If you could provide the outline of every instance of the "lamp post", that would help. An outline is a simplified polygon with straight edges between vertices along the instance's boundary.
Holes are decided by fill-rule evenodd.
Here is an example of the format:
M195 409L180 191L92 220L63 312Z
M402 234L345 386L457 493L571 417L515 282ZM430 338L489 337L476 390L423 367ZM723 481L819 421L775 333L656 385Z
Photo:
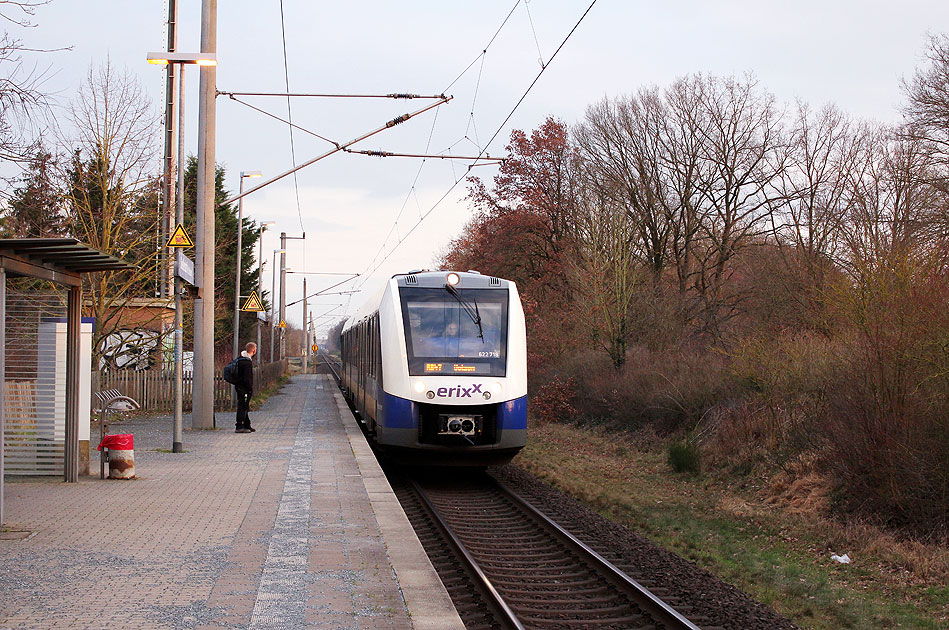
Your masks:
M260 225L260 234L258 240L259 245L258 264L258 281L257 286L260 293L261 300L263 300L262 279L262 274L264 261L262 257L263 241L263 236L267 226L276 224L276 221L263 221ZM260 318L258 312L256 326L256 339L258 350L258 364L262 363L261 327Z
M280 237L280 245L284 252L281 258L281 269L280 290L281 294L280 313L280 318L281 322L285 322L286 314L285 308L286 308L285 292L286 288L286 274L289 270L286 266L286 240L305 240L305 232L299 237L289 236L283 231ZM281 329L279 340L279 357L282 361L286 353L285 342L285 330Z
M286 253L286 249L274 249L273 253L272 276L271 295L270 322L271 337L270 342L270 363L274 362L274 336L275 328L273 323L274 307L275 276L276 268L276 256L278 253L282 255Z
M236 256L235 289L235 294L233 332L233 357L239 356L239 326L240 304L241 272L242 242L243 220L242 206L243 196L238 201L237 251ZM243 195L243 182L245 178L262 177L261 171L241 171L239 188L242 195Z
M176 219L178 224L183 224L184 172L182 165L184 157L184 110L185 78L184 65L215 66L217 62L214 53L147 52L147 60L148 64L169 66L169 77L173 75L172 69L176 65L182 66L178 75L178 98L176 103L170 95L166 119L166 135L171 136L174 125L174 108L178 108L178 128L177 132L178 158L176 166L173 160L169 159L167 172L168 188L173 190L170 185L172 166L177 168ZM183 323L181 297L182 283L180 276L176 273L174 280L175 313L174 330L174 354L175 358L173 443L171 452L178 453L183 452L182 422L183 394ZM166 191L166 199L170 202L171 195ZM173 88L169 86L169 93L173 96ZM171 148L166 146L166 152L170 154Z
M192 422L195 429L214 429L213 388L214 380L214 202L215 168L215 113L216 77L217 0L201 0L201 58L193 57L193 62L202 66L200 76L198 130L198 167L196 187L196 283L199 293L194 303L194 340L193 401ZM156 63L192 60L180 57L181 53L166 53L153 58Z

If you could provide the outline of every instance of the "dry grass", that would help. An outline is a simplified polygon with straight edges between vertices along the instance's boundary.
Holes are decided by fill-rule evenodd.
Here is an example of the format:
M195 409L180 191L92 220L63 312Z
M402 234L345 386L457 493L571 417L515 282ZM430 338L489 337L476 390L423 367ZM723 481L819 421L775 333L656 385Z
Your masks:
M772 606L805 629L896 627L911 628L949 628L949 547L907 540L864 522L838 522L831 508L830 481L814 472L805 457L772 474L675 475L668 469L663 448L655 448L655 437L646 435L632 438L603 429L583 429L556 423L532 428L528 446L514 463L587 503L605 515L628 526L692 560ZM848 553L854 564L840 565L830 560L831 553Z

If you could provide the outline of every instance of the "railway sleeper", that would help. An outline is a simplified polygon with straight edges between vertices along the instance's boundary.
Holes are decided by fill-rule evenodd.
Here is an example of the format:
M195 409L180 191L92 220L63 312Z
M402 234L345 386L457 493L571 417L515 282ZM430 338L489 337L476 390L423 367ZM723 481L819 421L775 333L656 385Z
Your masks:
M540 617L530 617L530 626L539 626L553 628L571 629L580 626L593 626L599 628L611 626L625 630L660 630L660 626L655 625L650 618L642 615L632 615L628 616L603 619L572 619L552 618L548 616ZM549 614L552 611L545 611Z

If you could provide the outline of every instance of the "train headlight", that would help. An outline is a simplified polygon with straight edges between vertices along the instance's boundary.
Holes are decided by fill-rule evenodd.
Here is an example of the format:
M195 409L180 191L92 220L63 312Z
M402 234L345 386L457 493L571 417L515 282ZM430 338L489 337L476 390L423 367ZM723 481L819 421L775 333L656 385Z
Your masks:
M433 399L435 396L435 392L430 390L426 393L426 397L429 399Z
M500 382L494 382L489 385L489 390L492 395L497 396L501 394L503 387Z
M458 284L460 280L459 274L452 272L447 275L446 280L449 285L454 286Z
M483 394L483 398L486 400L490 400L490 399L492 395L490 391L485 391Z
M424 392L425 392L425 386L424 382L420 381L416 381L414 385L414 388L416 392L420 394Z

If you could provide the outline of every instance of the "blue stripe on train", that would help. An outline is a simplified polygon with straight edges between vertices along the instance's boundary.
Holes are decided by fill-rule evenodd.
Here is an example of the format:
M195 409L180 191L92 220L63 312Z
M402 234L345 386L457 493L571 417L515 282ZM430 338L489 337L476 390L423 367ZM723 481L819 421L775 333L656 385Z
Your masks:
M527 396L526 396L499 404L497 422L498 429L519 430L524 430L527 426Z
M418 403L389 394L384 392L383 407L380 423L383 427L407 429L416 427L419 414ZM497 410L497 429L522 430L527 428L527 396L516 399L499 404Z
M405 429L417 427L417 421L419 414L418 403L409 400L394 396L384 391L383 406L380 423L384 428L398 428Z

